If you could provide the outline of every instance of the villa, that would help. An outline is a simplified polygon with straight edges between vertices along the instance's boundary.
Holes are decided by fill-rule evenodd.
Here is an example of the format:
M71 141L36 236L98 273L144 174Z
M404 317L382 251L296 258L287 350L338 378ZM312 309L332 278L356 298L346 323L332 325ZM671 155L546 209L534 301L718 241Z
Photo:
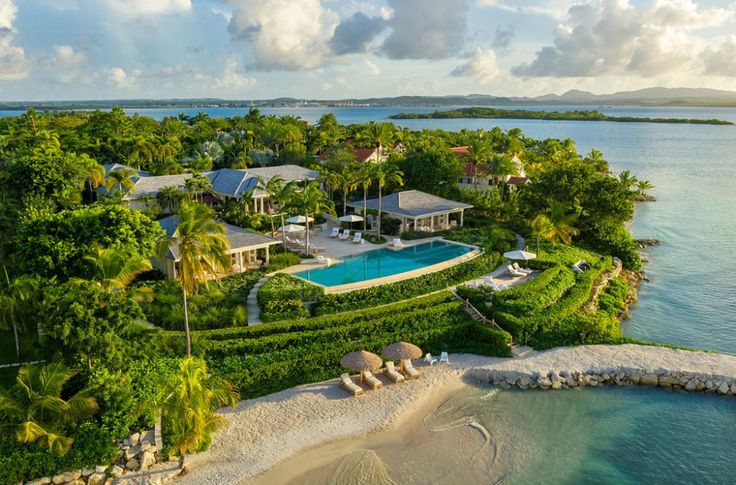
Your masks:
M260 179L267 181L277 176L282 178L285 182L312 180L316 179L318 175L315 171L296 165L283 165L277 166L242 169L235 169L225 168L201 173L210 180L212 194L219 200L240 199L247 193L252 194L254 211L263 213L266 211L268 195L261 188ZM143 171L136 171L136 175L132 179L135 187L123 196L123 200L132 208L141 210L147 208L156 197L162 188L172 186L185 190L186 180L192 177L191 173L171 175L155 176ZM120 164L108 164L104 166L107 174L115 170L131 168ZM105 193L106 189L101 186L99 193Z
M484 192L494 185L492 177L491 178L482 164L474 164L467 160L464 166L465 175L459 179L459 187L473 187ZM512 159L516 165L517 175L508 175L503 177L503 181L509 185L514 186L525 184L530 182L526 175L522 162L516 155ZM456 147L451 149L452 152L460 157L465 157L469 152L467 147Z
M440 231L463 226L464 218L464 211L473 207L472 205L446 199L417 190L408 190L387 195L382 198L382 213L401 221L401 232L412 230L430 232ZM371 210L378 210L378 198L367 199L367 208ZM354 208L357 212L363 208L362 200L348 202L348 206ZM454 214L458 216L454 218L450 217Z
M242 273L248 270L267 265L269 261L269 249L271 245L282 244L279 240L229 224L223 222L226 232L225 234L230 244L230 249L226 252L230 256L231 270L230 274ZM170 279L176 278L180 259L177 245L171 245L164 262L154 257L152 264ZM174 236L179 220L176 214L157 221L168 237Z

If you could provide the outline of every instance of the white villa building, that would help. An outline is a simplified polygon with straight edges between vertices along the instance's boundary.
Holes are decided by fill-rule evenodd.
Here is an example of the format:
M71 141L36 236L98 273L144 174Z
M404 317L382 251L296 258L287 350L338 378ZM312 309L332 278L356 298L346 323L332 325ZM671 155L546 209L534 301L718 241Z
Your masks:
M254 211L262 213L266 211L268 195L261 188L260 179L267 181L274 177L279 176L286 182L312 180L317 179L318 173L307 168L295 165L283 165L277 166L242 169L234 169L226 168L204 172L200 174L210 179L212 194L220 200L235 199L241 199L245 193L252 193ZM185 184L186 180L192 177L191 173L171 175L155 176L143 171L136 171L136 175L132 179L135 187L123 196L123 200L132 208L141 210L149 207L155 200L157 195L162 188L169 186L174 186L186 191ZM118 164L105 164L106 174L119 169L130 169L130 167ZM102 186L98 192L105 193L106 189Z
M440 231L463 226L464 218L464 211L473 207L472 205L446 199L417 190L409 190L382 196L382 213L401 221L401 232L412 230L430 232ZM359 214L363 208L363 200L356 200L346 204ZM378 210L378 198L367 199L367 209ZM375 219L371 218L372 226Z
M471 187L483 191L487 190L493 186L493 179L485 171L481 166L473 167L473 163L467 162L464 164L465 174L458 182L460 187ZM503 181L509 185L513 186L531 183L527 177L521 160L516 155L512 159L516 166L518 175L512 176L505 176ZM467 147L457 147L450 149L454 154L460 157L464 157L468 152Z
M279 240L229 224L220 222L225 226L226 232L225 234L230 244L230 248L227 253L230 257L231 269L230 274L236 274L268 264L269 260L269 249L271 245L282 244ZM164 261L157 258L152 259L152 264L170 279L176 278L178 269L179 257L178 246L171 245ZM173 215L158 221L167 237L174 237L179 220L178 215Z

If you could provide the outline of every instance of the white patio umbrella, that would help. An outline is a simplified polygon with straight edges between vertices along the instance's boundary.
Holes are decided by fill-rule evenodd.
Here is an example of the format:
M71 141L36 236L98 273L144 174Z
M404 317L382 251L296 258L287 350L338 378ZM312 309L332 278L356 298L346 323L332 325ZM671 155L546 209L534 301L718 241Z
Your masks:
M537 257L537 254L521 250L515 250L517 251L512 251L504 253L503 256L509 259L514 260L519 260L528 261Z
M287 225L279 227L277 231L278 232L288 233L297 232L304 232L306 228L304 226L296 224L287 224Z
M352 224L355 222L361 222L364 220L363 217L356 214L350 214L342 216L337 219L342 222L346 222L350 224L350 229L352 230L353 228Z
M303 224L307 222L313 222L315 218L311 217L308 217L308 218L302 215L297 215L286 219L286 222L296 224ZM304 230L304 228L301 229Z

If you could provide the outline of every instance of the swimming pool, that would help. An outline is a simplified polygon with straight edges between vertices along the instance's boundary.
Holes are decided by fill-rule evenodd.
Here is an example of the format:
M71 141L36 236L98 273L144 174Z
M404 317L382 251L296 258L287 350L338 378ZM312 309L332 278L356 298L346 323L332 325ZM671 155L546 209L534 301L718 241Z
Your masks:
M436 240L397 250L386 248L368 251L357 255L345 257L339 262L327 267L299 272L293 275L327 287L331 287L356 283L413 271L448 261L465 255L477 249L473 247Z

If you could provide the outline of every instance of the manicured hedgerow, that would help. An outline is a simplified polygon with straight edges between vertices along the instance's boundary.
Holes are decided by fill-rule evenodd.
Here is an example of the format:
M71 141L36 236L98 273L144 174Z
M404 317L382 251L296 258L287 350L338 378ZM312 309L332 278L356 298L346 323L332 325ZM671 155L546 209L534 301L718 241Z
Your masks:
M269 279L259 288L257 296L258 304L262 306L267 302L278 300L290 300L311 301L318 299L324 294L322 288L290 275L286 273L277 273Z
M496 268L502 259L498 253L488 253L446 269L415 278L347 293L324 295L313 307L314 315L320 315L364 308L383 304L392 303L443 289L484 275Z
M265 302L262 306L260 314L260 319L264 322L269 322L290 319L297 319L308 318L310 314L309 310L304 306L304 302L298 299L279 299Z

